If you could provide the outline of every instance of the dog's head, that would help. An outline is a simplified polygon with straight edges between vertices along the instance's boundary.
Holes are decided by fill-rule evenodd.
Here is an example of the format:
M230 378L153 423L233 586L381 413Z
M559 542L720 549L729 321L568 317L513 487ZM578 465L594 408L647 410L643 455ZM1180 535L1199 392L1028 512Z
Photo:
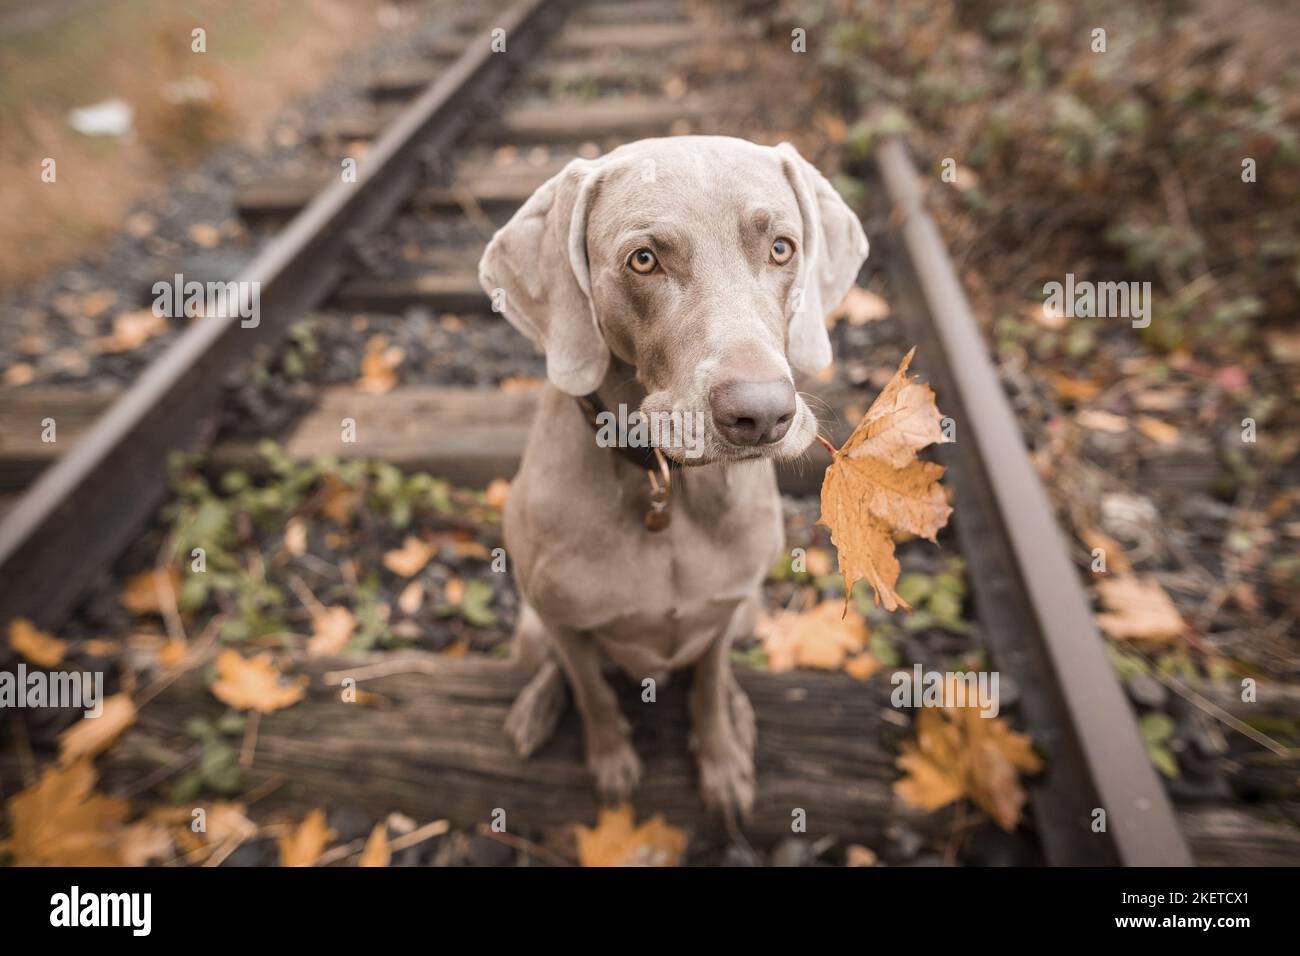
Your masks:
M611 353L633 367L647 394L640 411L648 416L673 414L705 423L705 439L693 454L682 442L658 442L669 457L697 462L796 457L814 440L816 419L794 388L792 369L812 375L832 360L825 317L851 287L869 247L860 223L826 179L788 144L766 147L726 137L678 137L630 143L597 160L574 160L538 190L490 242L480 264L480 280L512 324L544 350L549 381L575 397L595 391L607 375Z

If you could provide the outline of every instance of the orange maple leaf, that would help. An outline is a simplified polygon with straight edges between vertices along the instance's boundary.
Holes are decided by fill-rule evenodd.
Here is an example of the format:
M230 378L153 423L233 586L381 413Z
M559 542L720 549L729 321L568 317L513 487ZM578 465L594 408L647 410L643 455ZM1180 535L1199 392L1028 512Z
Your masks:
M856 581L866 579L875 592L875 601L891 611L911 607L894 589L901 570L894 553L893 534L901 530L933 541L952 511L938 482L945 470L941 465L917 460L916 452L927 445L946 441L932 390L906 373L916 348L912 349L827 469L821 492L821 514L818 523L830 529L845 582L846 609Z

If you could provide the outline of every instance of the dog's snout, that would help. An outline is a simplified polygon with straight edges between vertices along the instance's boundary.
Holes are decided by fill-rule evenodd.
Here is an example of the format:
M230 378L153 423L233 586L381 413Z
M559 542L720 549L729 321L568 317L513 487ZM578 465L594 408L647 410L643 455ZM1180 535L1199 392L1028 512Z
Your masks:
M786 379L765 382L733 381L722 383L712 388L708 396L714 424L726 439L735 445L750 446L777 442L787 433L796 411L795 392L792 384Z

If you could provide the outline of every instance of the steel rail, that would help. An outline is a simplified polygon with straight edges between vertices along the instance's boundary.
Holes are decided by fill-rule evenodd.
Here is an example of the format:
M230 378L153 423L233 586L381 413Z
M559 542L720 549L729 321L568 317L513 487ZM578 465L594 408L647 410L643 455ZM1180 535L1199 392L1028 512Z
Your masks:
M203 448L213 439L224 379L239 373L257 344L274 342L296 316L320 303L338 281L355 242L389 218L416 184L422 170L459 134L473 110L490 107L485 98L499 88L516 64L524 64L570 5L568 0L521 0L506 10L494 26L505 30L506 53L493 53L487 29L385 131L358 167L356 182L338 181L318 194L235 279L260 290L260 323L244 328L238 314L198 318L104 414L84 437L41 476L0 523L0 624L22 615L44 626L54 626L145 526L166 492L168 453Z
M958 424L958 442L940 447L942 457L953 461L952 477L958 500L956 525L994 661L1023 690L1022 710L1039 746L1047 752L1048 770L1030 792L1037 828L1049 864L1064 865L1185 866L1192 862L1172 806L1148 758L1132 711L1114 675L1080 583L1046 495L1031 464L1018 427L938 229L925 210L920 181L902 142L892 138L877 149L876 160L905 250L902 284L923 300L917 327L908 329L919 341L918 360L940 386L941 403Z

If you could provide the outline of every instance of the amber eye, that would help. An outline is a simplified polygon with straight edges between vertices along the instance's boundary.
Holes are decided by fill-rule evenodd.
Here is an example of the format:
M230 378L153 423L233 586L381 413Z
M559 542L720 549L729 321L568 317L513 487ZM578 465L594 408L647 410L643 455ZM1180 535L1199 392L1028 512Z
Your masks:
M780 265L787 263L793 255L794 251L794 245L792 241L784 237L780 237L775 240L772 245L771 254L773 261Z
M645 275L652 273L658 265L655 255L648 248L639 248L629 257L628 264L631 269L638 274Z

